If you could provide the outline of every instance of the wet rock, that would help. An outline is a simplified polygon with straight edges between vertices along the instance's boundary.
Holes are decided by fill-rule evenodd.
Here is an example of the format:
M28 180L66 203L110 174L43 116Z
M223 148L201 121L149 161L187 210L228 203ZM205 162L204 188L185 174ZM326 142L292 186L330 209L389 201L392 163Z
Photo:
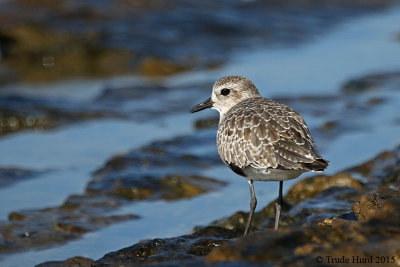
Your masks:
M4 168L0 167L0 189L4 187L9 186L15 183L23 181L34 178L38 175L44 172L42 172L30 170L17 168Z
M240 211L228 219L226 218L214 223L222 226L199 227L191 234L173 238L148 240L108 254L93 263L94 266L140 266L239 266L251 264L257 266L273 265L280 266L313 266L317 265L330 266L333 260L348 259L354 266L361 266L372 258L374 263L380 260L387 260L391 267L400 262L399 246L400 234L400 189L381 187L379 183L373 183L377 189L374 193L366 194L371 188L343 171L333 176L315 176L297 182L284 198L286 204L283 208L281 227L278 231L272 230L268 224L272 222L265 215L274 216L273 202L261 211L255 214L254 223L258 228L246 237L240 239L248 215ZM374 160L379 163L370 168L368 174L379 173L382 177L386 173L391 173L396 166L392 161L398 150L398 149L378 155Z
M78 76L88 76L107 75L126 72L128 67L129 63L133 58L132 52L126 50L109 48L105 47L101 44L101 36L97 34L89 34L81 35L66 31L50 31L45 25L23 24L19 23L11 27L8 25L0 28L0 42L6 43L4 50L4 55L5 63L18 71L19 78L23 80L36 81L45 81L51 79L55 79Z
M383 255L389 255L392 265L399 260L397 247L400 234L399 198L386 202L382 209L366 222L349 221L337 218L327 220L323 223L302 227L285 228L275 231L270 229L251 233L248 237L238 238L243 232L216 227L208 227L189 235L174 238L145 241L135 245L106 255L95 262L94 266L108 266L115 265L134 266L138 265L153 266L167 266L176 265L185 266L196 265L219 266L226 264L234 266L253 263L262 266L266 264L301 266L311 266L321 263L328 264L332 257L338 258L345 257L354 262L363 258L373 258L374 262ZM390 258L394 255L394 261Z
M354 215L349 213L354 202L357 201L360 196L364 192L359 189L345 186L331 186L312 198L302 201L283 214L281 222L282 227L289 226L299 226L310 225L318 223L326 218L340 217L349 220L355 220L356 218ZM269 218L261 225L270 229L273 227L273 216L269 216Z
M391 185L386 181L398 181L399 155L400 148L393 149L395 150L380 153L377 157L358 166L351 168L332 176L314 176L301 180L294 185L283 198L284 202L282 209L280 226L285 227L310 225L318 223L326 218L340 217L349 220L356 220L358 216L352 212L352 206L362 195L369 191L376 190L383 185ZM255 213L252 224L252 227L256 229L270 229L274 227L275 209L275 202L273 201L260 211ZM238 212L229 217L218 220L211 224L230 229L244 229L248 216L248 212ZM369 181L365 177L361 177L358 172L362 172L364 176L369 177Z
M51 119L47 117L36 117L28 115L26 116L22 114L18 114L8 110L0 110L0 136L17 132L24 130L47 129L52 128L56 126L56 122Z
M210 131L200 135L184 136L167 141L159 141L135 150L123 155L117 156L107 162L104 167L95 172L94 178L90 181L87 187L88 194L108 194L128 199L164 199L169 200L196 196L212 190L217 190L226 183L197 175L205 168L209 168L220 163L218 156L213 148L210 144L214 143L215 136ZM204 151L199 154L193 153L189 154L191 150L195 150L201 147Z
M225 183L205 177L197 176L168 175L167 176L161 177L141 176L136 179L133 177L120 177L107 182L110 187L106 190L98 183L90 183L87 190L89 194L109 193L109 194L128 199L136 200L149 199L156 199L173 200L193 197L211 191L216 190L225 185Z
M211 117L213 118L208 118L200 119L196 121L194 127L199 130L202 129L212 128L216 128L218 126L219 118L215 117Z
M333 176L317 176L306 178L300 181L293 186L284 197L284 201L282 209L280 226L284 227L300 225L307 225L319 222L325 218L336 216L348 212L353 204L363 192L365 188L363 184L357 180L344 173L340 173ZM253 228L259 227L264 229L273 228L275 216L275 200L254 215L252 223ZM248 212L238 212L229 217L218 220L211 224L230 229L244 229L247 221Z
M391 151L385 151L376 156L376 157L357 166L352 167L344 171L360 179L365 181L366 186L371 190L376 190L380 186L392 186L396 187L400 186L400 145L397 148Z
M238 237L243 233L233 230L229 230L217 227L207 227L192 234L175 238L159 239L144 241L132 246L106 255L102 258L95 262L95 266L110 266L114 265L133 266L140 264L150 264L179 261L198 258L208 254L213 248L220 246L230 239ZM176 252L171 254L172 250Z
M101 228L111 224L139 218L138 216L130 214L120 215L107 215L107 212L114 211L121 203L116 204L113 199L106 199L105 197L94 199L88 196L80 196L78 202L72 197L66 201L63 206L40 209L36 209L13 212L9 214L9 221L0 221L0 255L8 254L35 248L47 248L58 244L62 244L80 237L85 233L99 230ZM111 201L114 205L108 205Z
M92 267L95 262L91 259L83 257L78 257L80 256L76 257L70 258L64 261L52 261L36 265L36 267Z
M331 258L348 258L351 263L355 264L363 258L373 259L373 263L377 263L383 255L389 255L391 266L399 261L399 250L392 245L398 246L400 234L400 199L399 190L394 190L389 193L390 197L369 220L363 223L336 218L317 225L299 228L282 229L278 231L269 230L261 232L255 232L245 238L227 242L222 246L213 250L206 258L206 262L248 262L298 266L304 266L333 263ZM381 195L387 195L388 191L383 189Z
M139 66L139 71L142 75L151 77L164 76L170 75L187 70L189 70L191 67L187 65L180 65L171 61L161 60L163 59L151 58L146 58L141 61L141 62Z
M158 199L173 200L193 197L214 190L218 190L227 183L197 175L205 169L221 163L214 146L215 138L215 131L202 131L201 133L178 137L165 141L158 141L134 150L124 155L116 156L109 161L100 169L93 174L93 178L88 184L84 194L71 196L60 206L38 209L15 211L9 214L9 221L0 221L0 254L14 253L34 248L41 249L60 244L79 238L86 233L96 231L111 224L139 218L134 214L109 215L120 207L129 203L134 200L147 199Z
M105 118L109 118L128 119L138 121L156 120L169 115L184 112L188 112L197 99L204 97L203 92L211 88L212 83L185 84L168 87L156 83L152 84L145 84L139 82L121 87L106 87L103 92L93 100L83 101L76 101L69 99L47 98L13 95L4 95L0 96L0 136L26 130L46 130L68 124L90 120Z
M106 112L101 112L92 106L65 100L57 99L48 99L27 97L19 96L8 95L4 96L0 96L0 135L3 135L24 130L45 129L49 129L68 123L79 121L104 117Z
M340 173L332 177L330 186L328 177L316 176L297 182L284 198L291 206L285 208L281 220L281 229L277 232L271 230L272 220L266 220L263 225L270 228L254 232L248 238L231 241L218 248L214 249L206 258L208 264L220 262L233 262L262 263L284 265L307 266L323 263L327 264L332 262L330 257L345 257L352 261L355 255L354 263L365 258L373 258L375 263L383 255L390 255L395 257L390 259L392 265L399 261L398 250L394 249L393 245L398 246L400 233L400 216L398 212L400 205L400 193L399 189L380 188L379 177L385 177L396 169L398 165L398 149L382 153L372 160L363 165L369 166L366 171L358 166L350 169L359 171L364 170L363 174L368 176L371 180L375 179L374 188L378 188L374 194L364 194L373 187L364 184L345 173ZM262 211L272 217L274 213L273 202ZM357 219L364 222L354 221ZM350 212L351 208L355 213ZM237 213L233 217L237 217Z
M62 205L54 207L50 207L42 209L32 209L12 212L9 214L8 221L0 221L0 256L13 253L25 251L31 249L43 249L62 244L79 238L86 233L96 231L111 224L139 218L137 215L130 214L110 215L109 212L115 212L121 205L125 204L124 200L101 195L95 196L84 194L86 195L74 195L69 197Z
M307 178L300 181L295 184L289 191L286 196L284 200L288 202L293 205L305 200L309 199L314 197L323 191L331 187L348 187L360 190L364 190L364 185L359 181L344 173L340 173L333 176L316 176Z
M366 223L350 222L339 219L333 220L331 225L327 226L313 226L301 228L297 228L275 232L272 230L264 232L255 232L246 238L227 243L220 247L213 250L206 258L206 262L243 262L266 263L283 265L302 266L314 265L318 263L328 263L328 256L339 258L343 257L348 258L353 262L353 256L364 257L379 257L383 255L392 255L398 258L398 250L388 245L397 245L400 234L399 221L399 216L397 215L389 219L390 215L387 211L384 216L380 217ZM391 229L389 234L384 227L379 226L379 223L383 223ZM391 263L394 265L396 259Z
M325 122L322 126L322 130L324 131L328 131L327 132L331 131L335 129L337 129L337 128L339 124L339 122L337 121L329 121Z
M93 101L92 105L99 106L100 109L106 110L113 114L118 114L122 117L127 117L139 121L146 121L151 119L155 119L178 113L187 113L195 102L204 97L204 93L209 91L212 86L211 82L197 83L178 84L171 86L167 86L158 83L142 84L138 83L119 87L108 87Z
M364 194L376 190L382 186L399 186L400 177L399 165L400 167L400 146L391 151L386 151L381 153L374 158L359 165L345 170L333 176L314 176L301 180L294 185L283 198L284 204L282 208L281 221L280 226L291 226L308 225L317 223L325 218L342 217L351 220L357 219L356 214L346 214L352 210L352 205ZM260 211L255 213L252 226L260 228L272 228L274 224L275 212L275 204L274 201ZM217 225L229 229L239 228L244 229L248 213L246 212L237 212L231 216L213 222L213 225Z
M373 74L358 78L349 81L342 86L342 92L346 94L356 94L363 93L374 90L378 90L384 88L399 89L398 84L400 84L400 72L389 72L387 73L383 73Z
M354 204L352 208L359 221L365 221L371 218L377 211L381 210L383 206L388 201L396 199L400 199L400 191L398 190L388 188L384 187L385 188L379 188L375 193L363 195L358 202Z
M396 1L385 0L354 1L321 1L313 0L297 2L292 0L282 1L224 2L205 1L200 3L189 1L168 1L162 4L158 1L145 2L134 0L120 0L105 2L100 5L89 2L61 1L38 1L34 7L41 12L32 12L32 4L28 1L9 1L3 4L0 13L0 42L2 49L3 63L16 71L21 78L35 81L87 75L108 75L117 73L140 72L145 75L167 75L193 68L206 68L223 63L235 49L252 46L278 43L293 44L307 40L312 36L326 32L329 27L343 19L378 10L391 5Z

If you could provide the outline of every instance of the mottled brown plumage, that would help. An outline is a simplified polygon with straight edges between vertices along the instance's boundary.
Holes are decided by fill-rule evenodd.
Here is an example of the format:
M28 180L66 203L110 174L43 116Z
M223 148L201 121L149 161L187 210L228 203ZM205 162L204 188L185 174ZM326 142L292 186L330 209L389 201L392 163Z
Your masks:
M217 146L220 157L228 165L234 165L241 169L248 167L259 169L274 169L308 171L318 171L323 170L326 164L319 154L305 122L301 116L289 107L271 100L260 97L255 97L243 100L229 110L222 121L220 121L217 134ZM257 180L262 180L262 177L253 177ZM281 180L278 176L275 180ZM267 180L274 180L274 176L273 178Z

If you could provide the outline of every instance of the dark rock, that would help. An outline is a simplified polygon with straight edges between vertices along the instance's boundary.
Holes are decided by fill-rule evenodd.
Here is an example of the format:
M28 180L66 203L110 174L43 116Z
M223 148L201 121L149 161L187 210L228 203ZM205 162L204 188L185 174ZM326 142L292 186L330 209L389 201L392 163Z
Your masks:
M317 176L306 178L300 181L293 186L284 197L284 202L282 207L281 220L280 224L282 227L313 224L330 217L337 216L350 210L352 205L358 198L363 193L364 187L362 183L346 174L340 173L333 176ZM274 224L275 212L275 200L259 211L255 213L252 223L252 227L272 228ZM231 229L244 229L247 221L248 213L242 212L238 212L231 216L216 221L211 224ZM323 203L329 203L327 206Z
M79 257L70 258L64 261L52 261L36 265L36 267L92 267L95 262L91 259L83 257L77 256Z
M156 120L169 115L184 112L188 112L197 99L203 97L203 91L208 90L212 85L207 83L175 85L172 89L172 87L161 86L160 84L144 84L139 83L126 86L114 88L106 87L103 92L93 100L87 101L76 101L68 99L52 98L47 98L13 95L6 95L0 96L0 136L26 130L47 130L67 124L102 118L108 118L129 119L137 121L141 121Z
M172 61L164 60L160 58L155 58L149 57L151 58L145 58L140 62L139 67L139 71L141 75L152 77L163 76L171 75L176 73L191 69L194 66L189 66L188 64L184 65L179 63L176 63Z
M71 196L60 206L41 209L35 209L11 212L9 216L9 221L0 221L0 254L13 253L34 248L44 248L58 244L62 244L80 237L86 233L96 231L108 225L140 217L131 214L115 215L108 215L133 200L146 199L158 199L173 200L192 197L219 189L227 183L197 175L205 169L221 163L214 149L215 133L210 131L202 131L201 133L179 137L165 141L157 141L123 155L114 157L100 169L94 173L93 179L89 183L84 194Z
M325 131L331 131L337 128L339 123L338 121L327 121L329 122L325 122L322 126L322 130Z
M91 104L96 106L112 114L117 114L121 117L125 117L139 121L146 121L151 119L155 119L177 113L188 112L198 99L204 98L204 93L209 91L212 87L212 83L194 83L182 84L171 86L166 86L158 83L142 84L133 84L121 87L107 87Z
M103 167L96 172L93 179L89 183L86 191L90 194L108 194L128 199L164 199L169 200L190 197L207 192L211 190L215 190L226 184L223 182L208 178L199 176L195 173L199 173L205 168L209 168L217 164L220 164L220 160L214 150L212 145L216 136L210 132L205 132L202 134L198 134L191 136L185 136L162 142L155 142L147 146L132 151L124 155L117 156L108 161ZM204 150L201 154L189 154L191 150L195 150L200 147ZM204 149L209 145L210 151Z
M400 186L400 145L397 148L391 151L386 151L381 153L374 158L359 165L350 168L345 170L345 172L356 177L358 177L366 182L365 186L371 190L376 190L380 186L392 186L396 187Z
M195 126L196 129L204 129L217 127L219 120L219 118L215 117L210 118L200 119L196 121L194 126Z
M246 262L265 263L295 266L307 266L319 263L326 264L331 263L328 256L340 258L348 258L353 264L353 256L373 258L374 262L383 255L389 255L390 262L393 266L398 260L398 251L393 245L397 247L400 234L400 199L396 198L385 203L380 212L370 217L369 221L363 223L338 219L329 220L325 223L299 228L284 229L277 231L272 230L260 232L255 232L245 238L226 243L220 247L214 249L206 258L206 262Z
M282 208L281 221L280 226L290 226L308 225L317 223L325 218L330 218L339 216L343 216L352 209L352 205L365 193L376 190L381 186L398 186L399 180L400 147L391 151L383 152L374 158L358 166L352 167L332 176L314 176L301 180L294 185L283 198L285 203ZM275 204L274 201L260 211L255 213L252 226L254 227L269 228L273 227L275 215ZM215 221L212 225L217 225L229 229L240 228L244 229L248 214L244 212L238 212L231 216ZM349 217L354 219L355 214Z
M390 84L400 84L400 72L389 72L386 73L373 74L358 78L351 80L344 84L342 88L342 92L349 94L356 94L363 93L368 91L377 90L384 88L393 88ZM399 87L394 87L397 88Z
M230 239L239 237L242 233L236 230L229 230L217 227L207 227L192 234L175 238L157 239L147 241L143 241L137 244L106 255L102 258L95 262L95 266L113 266L117 265L122 266L136 266L140 264L158 263L194 259L206 255L214 248L222 245Z
M142 176L135 178L131 176L120 177L107 182L109 187L107 189L96 182L96 186L92 183L88 185L87 192L90 194L107 193L128 199L156 199L161 198L167 200L174 200L184 198L188 198L211 191L215 190L225 185L225 183L212 179L199 176L183 175L167 175L163 177Z
M292 1L215 2L210 0L199 3L191 1L166 1L165 3L155 0L150 3L134 0L122 0L99 3L60 1L38 1L34 7L29 1L9 1L3 4L0 13L0 44L2 48L3 63L12 68L23 79L38 81L68 77L104 75L138 72L147 75L167 75L193 68L208 68L225 62L233 50L244 47L277 43L296 44L318 34L324 33L334 24L344 19L382 9L393 4L392 0L348 1L342 0L334 1L322 0ZM41 12L31 12L33 7Z
M59 207L27 210L9 213L9 222L0 221L0 255L13 253L34 248L47 248L56 244L62 244L80 237L87 232L96 231L105 226L115 223L139 218L138 216L129 214L121 215L107 215L107 212L113 211L122 203L102 196L95 198L88 196L75 196L68 199L64 204Z
M72 32L62 31L53 31L46 29L46 25L23 24L19 23L12 27L4 25L0 29L0 40L6 43L4 51L4 58L6 63L18 72L20 79L32 81L45 81L45 80L87 75L91 76L109 74L113 74L127 72L129 62L133 60L133 52L125 50L109 48L102 46L99 34L87 34L83 36Z
M37 177L40 174L44 172L22 169L16 168L1 168L0 166L0 188L2 188L13 184L18 182L23 181Z
M282 215L281 228L277 231L267 229L272 221L266 217L275 215L273 202L261 211L255 214L254 223L259 227L244 238L240 238L248 215L240 211L231 217L212 223L223 226L197 227L196 231L191 234L173 238L149 240L108 254L93 263L94 266L217 266L331 266L333 258L342 258L347 259L357 266L357 262L372 258L375 264L379 260L386 260L391 267L399 262L400 218L400 190L391 188L380 188L379 177L377 182L373 183L374 187L367 186L347 173L342 172L332 176L316 176L304 179L295 184L284 198L285 204ZM375 158L364 173L373 181L374 173L384 177L399 165L393 164L399 149L381 154ZM373 194L363 195L372 188L378 189ZM164 153L162 149L157 153ZM354 170L361 170L355 166ZM354 213L351 211L352 204Z
M395 199L400 199L400 191L398 190L387 188L379 188L375 193L363 195L358 202L354 204L352 208L359 221L365 221L371 218L377 211L381 210L384 204L389 201Z
M295 184L289 191L286 196L284 200L292 204L296 204L300 202L314 197L323 191L331 187L348 187L360 190L364 190L364 185L359 181L344 173L339 173L333 176L316 176L307 178L300 181Z
M87 104L78 103L71 101L60 99L50 99L27 97L12 95L8 95L4 96L0 96L0 135L3 135L24 130L43 129L49 129L68 123L103 117L109 114L105 111L97 110L97 108Z

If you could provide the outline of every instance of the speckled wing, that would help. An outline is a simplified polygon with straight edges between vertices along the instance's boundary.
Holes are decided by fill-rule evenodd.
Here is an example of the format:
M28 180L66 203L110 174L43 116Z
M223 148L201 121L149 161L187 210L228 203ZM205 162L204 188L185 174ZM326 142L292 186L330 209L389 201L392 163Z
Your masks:
M232 168L243 168L249 166L259 169L266 169L270 168L274 169L295 170L322 170L327 167L327 162L322 159L318 152L304 120L301 116L289 107L265 98L258 97L245 100L239 103L231 109L220 123L217 134L217 144L218 152L223 161Z

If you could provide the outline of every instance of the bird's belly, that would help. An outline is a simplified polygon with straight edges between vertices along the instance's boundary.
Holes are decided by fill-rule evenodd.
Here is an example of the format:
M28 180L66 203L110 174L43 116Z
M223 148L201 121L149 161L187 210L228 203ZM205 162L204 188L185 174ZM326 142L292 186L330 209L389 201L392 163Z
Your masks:
M293 170L271 169L272 168L264 169L259 169L249 166L242 169L243 173L245 174L247 179L251 179L255 181L283 181L297 178L299 176L306 171L302 170Z

